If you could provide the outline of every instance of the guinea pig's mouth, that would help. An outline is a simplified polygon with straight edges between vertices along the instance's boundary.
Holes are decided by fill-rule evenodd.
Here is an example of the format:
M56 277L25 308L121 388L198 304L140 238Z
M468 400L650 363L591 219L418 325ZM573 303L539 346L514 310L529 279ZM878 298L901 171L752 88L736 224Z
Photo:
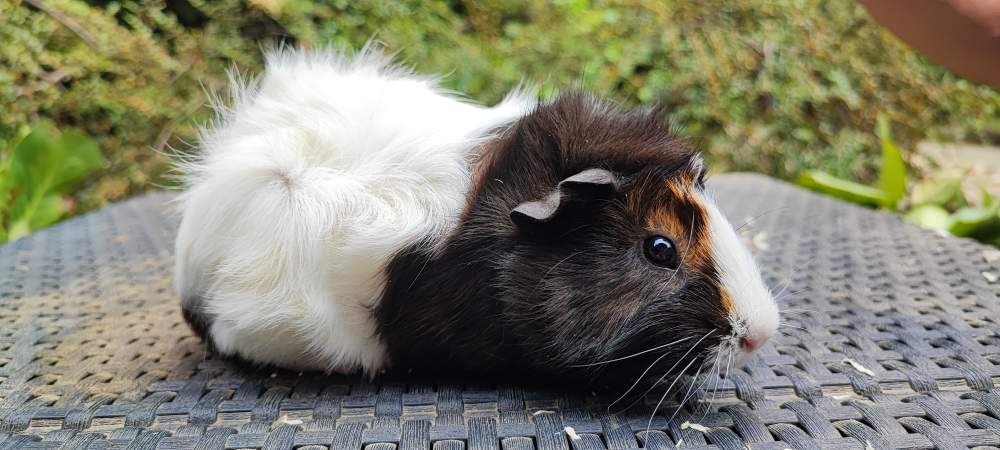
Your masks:
M738 357L735 346L732 344L733 337L723 337L716 346L706 353L698 370L703 373L710 374L714 374L720 377L726 376L736 363ZM691 376L695 373L687 373Z
M689 370L687 373L692 375L699 370L703 373L715 373L721 377L727 376L730 372L740 369L750 361L755 356L758 346L750 346L750 349L745 343L745 338L735 335L728 335L719 340L718 344L705 355L701 365L695 370Z

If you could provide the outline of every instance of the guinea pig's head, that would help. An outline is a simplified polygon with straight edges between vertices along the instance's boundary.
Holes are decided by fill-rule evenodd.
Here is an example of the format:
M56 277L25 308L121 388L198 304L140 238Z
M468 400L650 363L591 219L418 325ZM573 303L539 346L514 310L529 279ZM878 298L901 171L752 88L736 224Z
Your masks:
M502 310L535 365L614 384L631 383L639 377L650 383L682 373L717 370L723 373L746 362L778 330L779 310L752 257L730 223L705 191L705 167L698 153L667 130L656 110L621 111L585 97L558 100L521 120L507 140L508 151L538 155L559 154L551 163L561 167L551 179L519 180L537 187L509 210L514 242L505 263Z

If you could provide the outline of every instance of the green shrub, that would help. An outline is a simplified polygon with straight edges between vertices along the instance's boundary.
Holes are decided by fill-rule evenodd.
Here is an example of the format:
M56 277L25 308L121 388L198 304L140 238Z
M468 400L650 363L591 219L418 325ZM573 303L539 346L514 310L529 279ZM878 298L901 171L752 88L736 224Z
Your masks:
M421 71L446 73L445 85L480 101L492 102L521 81L535 83L545 96L565 87L581 86L633 104L660 100L670 106L671 120L702 144L717 170L753 170L789 179L810 167L835 175L872 183L877 176L878 138L871 134L879 110L896 125L896 140L906 149L922 138L996 143L1000 137L1000 93L965 81L930 63L876 26L858 5L849 0L645 0L529 2L504 0L443 2L363 0L320 2L298 0L138 1L0 0L0 105L0 149L8 149L23 125L47 119L58 125L78 127L96 138L109 164L76 193L81 210L168 183L168 148L196 141L196 123L208 119L204 91L223 86L225 69L234 64L249 72L260 70L260 47L281 39L301 46L357 48L373 36Z
M19 129L44 119L62 127L76 127L96 139L109 164L75 193L81 211L167 183L167 146L196 138L195 120L206 118L204 88L213 89L223 86L225 69L232 64L257 66L257 44L240 34L240 27L252 16L245 12L237 21L234 3L204 7L206 12L218 17L197 30L181 26L174 15L162 9L162 3L129 2L98 7L75 1L33 1L47 9L42 11L24 2L0 0L0 67L0 103L5 111L0 116L0 158L8 158Z

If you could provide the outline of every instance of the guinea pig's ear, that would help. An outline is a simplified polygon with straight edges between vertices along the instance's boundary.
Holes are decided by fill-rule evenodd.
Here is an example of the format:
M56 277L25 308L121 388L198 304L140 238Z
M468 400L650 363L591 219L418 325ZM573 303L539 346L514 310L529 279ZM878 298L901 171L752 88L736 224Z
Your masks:
M619 177L612 172L602 169L592 168L580 172L561 181L556 188L542 199L521 203L511 211L510 216L513 222L519 227L526 230L532 230L555 222L575 208L582 206L593 200L608 198L612 196L617 192L620 182Z

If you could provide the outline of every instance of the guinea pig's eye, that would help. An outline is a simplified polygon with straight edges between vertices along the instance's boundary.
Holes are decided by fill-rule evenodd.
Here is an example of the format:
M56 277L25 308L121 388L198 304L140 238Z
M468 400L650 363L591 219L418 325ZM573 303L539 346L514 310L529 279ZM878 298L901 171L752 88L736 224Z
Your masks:
M652 236L645 239L643 246L645 256L653 263L659 266L673 269L677 269L679 265L679 259L676 247L673 241L663 236Z

